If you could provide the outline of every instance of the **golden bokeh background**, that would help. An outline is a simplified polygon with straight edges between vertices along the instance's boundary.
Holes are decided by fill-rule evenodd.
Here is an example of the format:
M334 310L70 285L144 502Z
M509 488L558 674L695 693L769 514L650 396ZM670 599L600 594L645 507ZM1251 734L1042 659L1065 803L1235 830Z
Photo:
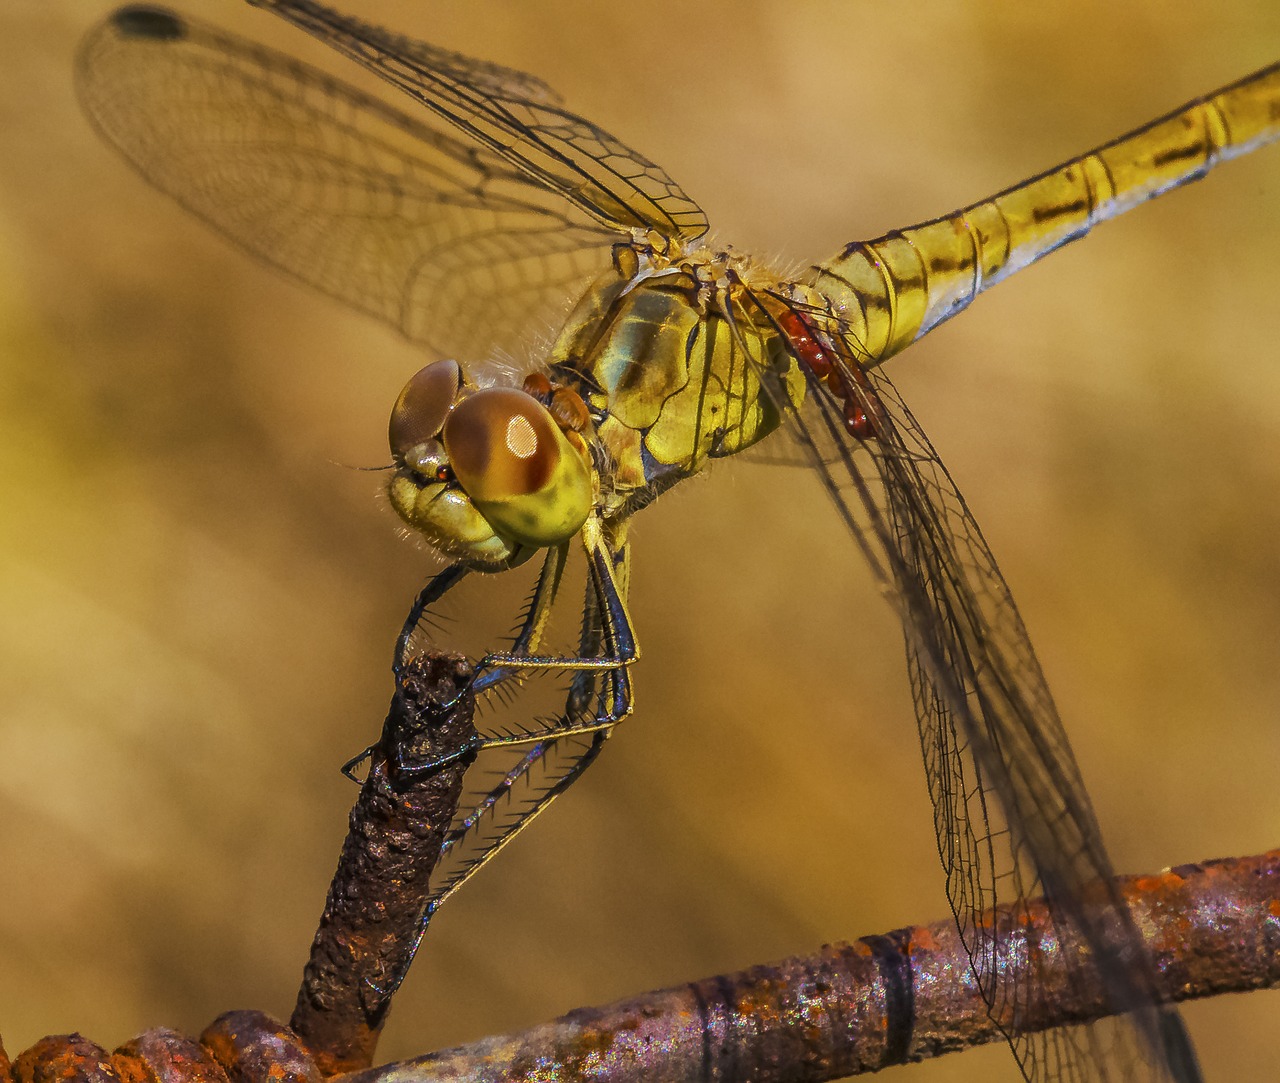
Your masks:
M105 0L8 0L0 12L0 757L0 1030L12 1054L44 1034L77 1029L110 1046L151 1025L197 1031L225 1008L259 1007L287 1017L354 794L336 767L375 736L387 706L391 638L432 560L401 540L373 476L334 465L383 462L386 413L402 381L424 358L386 329L261 267L142 182L91 131L75 102L70 73L77 39L113 6ZM1280 209L1280 148L1270 148L1102 229L997 290L890 368L983 523L1038 644L1119 869L1134 871L1269 848L1280 840ZM792 470L731 462L658 502L636 524L633 613L643 642L638 711L578 786L440 913L379 1052L392 1059L545 1020L566 1010L946 914L897 631L815 482ZM665 166L706 209L722 240L790 264L955 208L1105 140L1280 56L1280 11L1272 0L1170 4L667 0L630 5L514 0L347 0L346 6L406 33L538 73L576 108ZM1259 1079L1274 1064L1275 992L1191 1005L1185 1010L1211 1079ZM342 63L271 17L232 0L188 0L176 6L340 72ZM893 1080L1012 1078L1007 1052L992 1049L886 1073Z

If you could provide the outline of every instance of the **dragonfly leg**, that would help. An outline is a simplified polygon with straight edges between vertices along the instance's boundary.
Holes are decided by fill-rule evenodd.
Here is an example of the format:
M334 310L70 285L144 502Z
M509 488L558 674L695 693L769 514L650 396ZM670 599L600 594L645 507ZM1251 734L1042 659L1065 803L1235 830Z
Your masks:
M528 746L520 761L478 801L466 818L454 825L442 849L442 859L511 799L513 793L546 759L564 746L560 739L576 734L585 735L581 747L569 757L567 768L555 772L553 785L539 787L535 801L526 807L520 815L504 824L501 834L459 870L433 886L434 893L424 909L416 935L414 953L434 913L449 896L525 828L594 761L616 722L631 711L630 686L624 665L612 671L581 669L573 679L562 724L524 739ZM603 649L619 654L618 645L630 641L630 654L637 654L628 621L618 622L615 618L626 611L621 599L628 582L629 553L624 544L611 551L602 546L609 564L602 581L594 572L588 585L578 651L582 658L593 658ZM601 675L607 682L594 720L588 725L572 725L566 720L582 716ZM523 633L534 625L540 594L536 591L516 644L524 640ZM384 990L369 983L376 993L387 995L396 990L408 970L408 960ZM536 642L536 633L524 641ZM544 569L543 582L550 582ZM514 742L493 741L488 745Z
M435 911L463 883L489 861L575 781L595 759L617 721L631 711L630 686L624 665L613 671L579 670L571 686L562 723L544 731L545 736L529 735L522 758L496 784L482 794L466 817L455 821L441 851L442 864L501 809L510 807L520 789L529 790L536 773L568 746L577 748L564 756L564 765L546 776L552 783L533 786L534 800L523 804L516 816L504 815L499 832L456 868L433 874L431 895L421 914L411 955L381 986L365 978L371 991L384 999L392 995L402 983ZM629 553L624 544L606 555L611 564L602 585L593 571L588 583L578 650L581 657L589 658L630 638L632 656L636 653L628 623L624 633L607 613L606 597L624 594L628 580ZM559 584L559 572L563 567L563 553L554 568L550 554L516 639L515 647L536 645L546 622L539 609L550 606ZM574 727L566 720L584 716L597 681L603 676L607 682L592 724ZM559 740L577 733L583 735L578 742ZM611 709L605 706L606 697L614 701ZM494 740L486 744L513 743Z
M521 656L536 649L545 631L559 587L568 554L568 543L548 550L539 578L513 643L512 653ZM404 651L410 636L427 609L459 582L468 569L458 562L436 576L417 597L397 642L396 665L402 667ZM486 745L482 738L478 738L448 755L414 763L398 750L396 756L398 770L409 777L435 771L459 759L474 755ZM483 672L483 661L470 685L470 691L478 693L506 679L521 676L518 670ZM343 773L355 781L354 769L372 753L372 746L343 766Z
M629 555L625 544L614 547L606 542L598 522L592 517L581 533L588 561L589 581L578 657L523 655L514 652L491 655L480 664L506 676L540 670L566 671L575 673L563 716L555 723L516 734L484 739L483 747L529 743L542 740L609 730L633 711L633 693L628 668L640 655L625 600ZM588 706L594 695L597 701L594 707Z
M567 559L569 546L565 544L549 550L523 619L509 652L487 655L480 663L473 686L478 692L512 678L519 679L523 674L521 667L501 665L501 658L525 659L535 656L549 621L552 609L556 600Z
M398 684L404 671L405 659L411 637L427 610L463 579L472 568L459 560L434 576L418 594L397 638L393 656L393 673ZM367 747L344 763L340 768L341 774L360 785L364 780L356 773L361 764L371 759L378 745L374 744ZM430 766L433 771L474 751L468 747L454 754L434 762Z
M613 550L605 540L598 520L593 515L583 526L581 535L587 558L592 590L599 605L604 635L604 653L569 657L531 654L519 649L521 637L517 636L517 650L489 654L479 665L486 675L478 679L477 687L486 687L511 675L510 671L546 669L580 671L592 670L609 671L629 666L639 658L639 651L625 601L625 592L620 580L625 578L627 551L625 545ZM535 591L535 604L525 625L533 618L539 595ZM548 607L555 597L547 598Z
M429 608L437 602L473 569L463 561L456 561L430 579L417 596L397 638L393 658L393 672L398 680L402 674L410 640L419 623Z
M595 714L596 720L616 723L629 715L634 704L628 665L638 657L638 649L625 605L625 598L629 577L629 548L624 544L614 549L601 547L602 563L598 579L593 576L592 589L585 607L580 652L584 657L594 656L603 650L615 657L627 660L603 674L604 686L600 691ZM566 718L585 717L588 711L587 703L596 683L596 671L580 671L575 676L566 705Z
M633 709L633 691L627 668L640 656L625 601L629 553L625 544L610 546L596 517L590 518L580 534L588 563L588 588L578 655L545 655L536 653L558 593L568 554L568 544L549 550L525 615L510 651L490 653L478 664L471 690L481 692L507 680L518 681L533 673L547 671L575 673L562 717L512 734L479 738L446 757L418 763L400 762L400 770L412 775L435 771L453 761L491 747L527 744L579 734L603 733L628 716ZM467 567L455 564L434 578L417 598L397 644L397 665L401 665L408 639L423 613L466 574ZM346 765L353 770L368 755L368 750Z
M362 785L364 780L356 773L358 767L363 763L372 759L376 746L370 745L347 761L341 766L340 771L348 780Z

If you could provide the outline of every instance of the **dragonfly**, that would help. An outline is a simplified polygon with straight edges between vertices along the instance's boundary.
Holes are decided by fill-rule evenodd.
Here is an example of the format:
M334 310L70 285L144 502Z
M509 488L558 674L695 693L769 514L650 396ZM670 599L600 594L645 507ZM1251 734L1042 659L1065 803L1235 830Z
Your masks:
M845 247L796 277L707 239L704 212L663 169L569 108L537 77L397 35L308 0L250 0L327 43L413 100L403 109L279 53L154 6L123 7L87 36L78 61L78 90L91 121L149 181L256 256L393 327L437 357L409 379L391 411L389 500L398 515L452 561L421 590L396 644L399 667L424 616L464 580L542 562L511 645L480 660L476 690L518 687L540 673L568 675L568 692L556 716L485 738L476 750L515 750L508 770L482 780L460 810L441 853L422 922L586 770L634 705L630 671L640 653L628 606L631 518L673 486L724 459L780 444L817 474L882 594L902 621L915 714L948 896L980 991L1027 1080L1199 1080L1195 1052L1175 1010L1161 1001L1156 967L1118 893L1105 894L1103 917L1082 902L1085 885L1106 885L1114 873L1080 772L1011 591L953 479L880 366L999 282L1103 222L1280 136L1280 64L1263 70L1103 146L949 215ZM1085 946L1065 960L1085 988L1101 988L1116 1019L1053 1030L1035 1028L1043 994L1031 968L1006 967L1008 947L982 915L997 903L1016 908L1037 895L1047 899L1061 943ZM543 643L573 549L584 556L587 582L576 651L552 652ZM520 381L488 378L474 365L532 327L561 325L539 366Z

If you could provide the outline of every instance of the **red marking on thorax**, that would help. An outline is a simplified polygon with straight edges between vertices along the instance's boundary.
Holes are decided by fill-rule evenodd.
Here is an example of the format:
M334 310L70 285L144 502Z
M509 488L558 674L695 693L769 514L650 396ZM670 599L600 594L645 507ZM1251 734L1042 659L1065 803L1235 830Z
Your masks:
M821 342L815 329L799 312L788 308L777 319L778 325L788 339L797 358L818 380L825 381L833 394L841 401L844 425L847 433L862 442L877 438L880 434L880 423L867 406L878 402L861 368L855 363L841 367ZM849 385L849 377L857 386L858 395Z
M819 342L811 325L797 312L788 308L779 316L777 321L779 326L790 342L798 359L820 380L827 378L834 368L834 364L830 356Z

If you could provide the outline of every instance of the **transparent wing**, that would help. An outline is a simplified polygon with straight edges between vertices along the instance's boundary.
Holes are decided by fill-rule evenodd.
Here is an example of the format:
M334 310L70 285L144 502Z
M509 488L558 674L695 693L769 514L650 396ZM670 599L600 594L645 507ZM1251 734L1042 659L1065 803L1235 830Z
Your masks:
M82 45L76 78L84 108L97 127L149 181L253 254L444 354L477 359L498 350L514 356L531 335L559 327L571 298L606 264L615 233L524 174L499 154L436 129L286 56L157 9L123 8L90 33ZM477 65L475 76L496 87L501 70ZM506 84L536 92L536 81L510 72Z
M249 0L255 5L272 11L354 59L513 164L536 183L558 193L599 222L612 229L648 228L667 238L700 236L708 229L704 213L659 166L640 155L596 125L562 108L545 84L527 75L400 36L331 10L311 0Z
M820 333L875 433L864 441L847 434L842 400L811 377L802 407L796 411L762 366L762 381L787 412L793 429L903 623L916 713L947 892L982 995L1007 1035L1026 1080L1199 1080L1195 1057L1176 1011L1159 1005L1154 965L1120 896L1107 886L1113 874L1081 776L1024 625L994 558L955 484L895 389L878 370L863 370L838 321L826 311L802 311L803 318ZM1089 1025L1044 1031L1056 998L1095 1003L1101 995L1112 1010L1128 1014ZM1047 898L1057 943L1029 943L1019 908L1038 895ZM1014 956L1067 962L1065 986L1058 970L1007 966ZM1008 908L995 925L981 917L997 905ZM1093 906L1083 904L1086 884Z

